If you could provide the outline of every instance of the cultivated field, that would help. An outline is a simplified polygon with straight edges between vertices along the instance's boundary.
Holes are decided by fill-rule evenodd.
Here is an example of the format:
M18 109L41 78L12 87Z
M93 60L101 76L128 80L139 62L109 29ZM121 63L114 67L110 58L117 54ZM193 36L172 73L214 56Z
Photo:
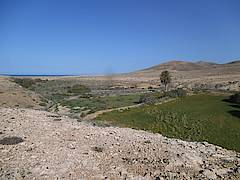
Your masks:
M199 94L178 99L159 105L153 105L129 109L128 110L116 111L105 113L98 117L97 119L106 123L123 127L128 127L146 130L172 137L190 141L206 141L230 149L240 151L240 107L239 105L227 102L228 96L209 94Z

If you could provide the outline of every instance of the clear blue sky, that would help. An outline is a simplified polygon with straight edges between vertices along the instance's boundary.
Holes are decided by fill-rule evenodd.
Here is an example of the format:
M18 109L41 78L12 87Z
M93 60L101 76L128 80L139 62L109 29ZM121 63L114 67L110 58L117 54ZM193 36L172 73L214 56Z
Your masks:
M98 74L122 72L127 72L155 65L170 60L185 60L192 61L205 60L223 63L231 60L240 59L240 0L28 0L0 0L0 74Z

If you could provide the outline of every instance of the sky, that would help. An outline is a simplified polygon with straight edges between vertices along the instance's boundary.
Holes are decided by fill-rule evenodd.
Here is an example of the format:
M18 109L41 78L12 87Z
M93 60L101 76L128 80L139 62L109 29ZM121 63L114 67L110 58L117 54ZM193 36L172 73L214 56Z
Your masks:
M0 0L0 74L70 74L74 75L107 74L133 71L159 64L166 61L175 60L197 61L201 60L222 63L240 59L240 0L234 0L114 0Z

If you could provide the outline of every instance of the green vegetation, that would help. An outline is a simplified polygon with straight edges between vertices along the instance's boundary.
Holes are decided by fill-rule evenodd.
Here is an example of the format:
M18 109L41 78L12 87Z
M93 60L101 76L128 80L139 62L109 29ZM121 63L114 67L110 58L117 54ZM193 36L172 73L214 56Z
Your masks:
M140 95L139 103L152 104L154 104L160 101L163 97L163 93L157 92L153 93L145 93Z
M80 110L90 110L90 112L95 112L101 110L115 108L129 106L133 105L137 103L138 103L140 95L136 94L132 94L134 95L126 95L112 96L98 97L82 98L67 100L63 100L61 103L61 105L69 107L71 109L76 109L80 106Z
M51 107L55 106L55 110L57 113L59 105L68 107L72 111L69 113L79 113L83 112L82 114L83 116L89 113L95 112L101 110L121 107L130 106L139 103L139 99L140 95L138 94L119 95L113 96L99 96L90 91L92 90L85 85L79 83L79 81L69 80L43 80L39 79L19 78L14 78L13 81L30 90L31 90L42 96L42 102L38 105L47 107L50 103Z
M92 96L90 93L91 92L90 88L84 85L80 84L78 84L79 82L78 81L64 80L43 80L39 78L34 79L32 78L12 78L13 81L23 87L35 92L40 95L41 100L42 101L38 104L43 107L52 107L53 105L62 104L62 102L71 97L78 96L76 97L88 98ZM56 111L58 109L57 105L56 107Z
M192 96L189 96L172 101L159 105L152 105L134 108L122 111L114 111L105 113L97 118L97 120L103 122L123 127L129 127L139 129L147 130L165 135L169 137L173 137L193 141L206 141L230 149L240 151L240 106L227 102L228 97L222 95L202 94Z
M42 83L36 83L31 87L31 91L32 90L46 98L56 103L58 103L63 100L71 96L80 95L84 95L88 93L90 93L91 90L86 86L79 84L78 83L78 82L71 81L57 80L52 80Z
M71 87L69 87L68 92L68 93L72 93L77 95L81 94L90 93L91 90L89 90L91 89L83 85L77 84L76 84Z
M140 103L144 103L149 105L152 104L158 103L170 98L185 97L187 95L187 91L186 91L182 89L176 89L174 90L168 91L161 93L163 92L159 92L147 93L141 94L139 101Z
M36 93L41 95L43 99L45 99L53 101L54 103L58 103L64 99L70 97L68 96L83 95L90 93L91 91L89 87L79 84L75 81L57 80L44 80L37 78L38 79L24 78L13 78L13 81L23 87L36 92Z
M42 80L38 78L37 79L25 78L13 78L13 81L18 84L25 88L29 88L36 84L37 83L41 82L45 82L45 80Z
M179 89L175 89L170 91L164 92L163 96L166 97L173 98L182 97L186 97L187 95L187 91L180 88Z

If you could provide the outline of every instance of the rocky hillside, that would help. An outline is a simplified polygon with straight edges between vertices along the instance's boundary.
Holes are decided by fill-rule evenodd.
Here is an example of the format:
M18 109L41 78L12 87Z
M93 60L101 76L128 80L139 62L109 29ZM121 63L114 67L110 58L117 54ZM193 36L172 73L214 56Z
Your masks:
M132 73L132 75L136 74L136 75L144 73L147 76L151 74L152 75L157 74L162 71L164 70L168 70L174 72L198 72L197 75L203 75L204 77L204 73L209 72L207 73L212 75L235 74L239 74L240 72L240 61L234 61L229 63L223 64L219 64L210 62L200 61L196 62L178 61L169 61L169 62L154 66L143 70L137 71ZM194 74L191 75L194 76Z
M40 109L41 107L40 105L41 101L41 97L37 94L32 91L30 91L13 82L12 81L10 78L6 77L1 77L0 75L0 106L3 107L20 107L29 108Z
M215 179L219 178L230 179L240 179L240 154L203 142L187 142L179 140L167 138L159 134L155 134L126 128L106 127L98 127L65 117L43 111L15 108L0 108L0 179L77 179L81 178L104 179L194 179Z

